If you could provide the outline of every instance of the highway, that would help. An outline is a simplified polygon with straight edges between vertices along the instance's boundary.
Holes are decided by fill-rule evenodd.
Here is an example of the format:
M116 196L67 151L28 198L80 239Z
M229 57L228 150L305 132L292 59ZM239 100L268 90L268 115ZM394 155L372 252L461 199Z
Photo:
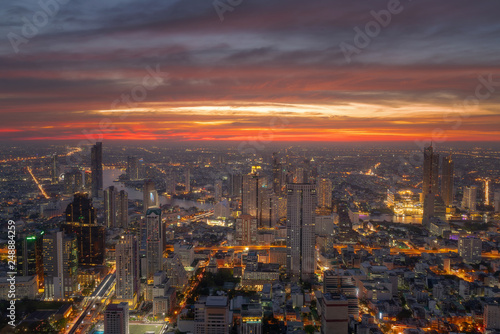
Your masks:
M96 302L100 302L102 298L108 296L115 284L116 276L115 272L106 276L103 280L90 296L86 297L83 302L83 309L81 313L76 320L72 325L67 332L69 334L75 334L85 318L93 308Z

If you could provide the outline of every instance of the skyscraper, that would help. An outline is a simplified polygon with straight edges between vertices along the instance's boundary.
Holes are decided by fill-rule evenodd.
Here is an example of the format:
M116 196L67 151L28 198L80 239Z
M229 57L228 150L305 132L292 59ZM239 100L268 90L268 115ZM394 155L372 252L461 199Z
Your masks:
M137 239L134 235L128 234L123 236L116 246L116 298L128 303L132 308L136 305L139 296L140 280L139 264L138 243Z
M461 237L458 241L458 250L459 256L461 256L466 263L478 263L481 261L482 249L482 239L475 237Z
M477 186L473 185L471 186L467 186L465 187L463 192L462 207L464 209L466 209L472 212L476 210L477 194Z
M59 178L58 175L58 166L57 168L58 157L55 153L52 158L52 167L51 171L52 183L54 184L58 183Z
M250 215L259 218L259 207L261 204L263 194L262 189L267 190L267 179L263 176L259 175L258 170L261 168L252 167L252 172L248 174L243 176L242 203L242 213Z
M443 159L442 168L442 183L441 192L444 203L447 207L453 204L454 194L454 164L451 154Z
M439 155L433 153L433 149L432 145L424 149L423 179L423 186L422 190L424 197L427 193L431 192L436 195L439 194Z
M162 222L161 209L157 208L150 208L146 213L146 223L147 235L146 233L147 252L146 256L147 260L147 279L151 280L156 272L162 270L163 266L163 252L165 248L165 229Z
M116 190L114 186L109 186L104 192L104 204L105 224L106 228L112 228L116 227L116 217L117 213L116 208L116 199L117 195Z
M176 179L176 175L174 170L172 169L167 172L166 183L166 191L169 195L174 196L176 193L176 186L177 184Z
M238 218L237 218L235 223L236 229L236 238L237 242L241 245L255 245L257 242L257 219L250 215L242 215Z
M155 207L159 207L159 201L158 194L155 188L155 183L151 180L146 180L143 187L143 203L144 213L146 214L149 208Z
M327 178L321 178L317 184L318 188L318 206L321 207L328 207L328 208L332 207L332 183L331 179Z
M214 188L214 194L215 202L217 203L221 201L222 199L222 180L218 179L215 181Z
M273 177L272 184L273 182L272 189L276 195L281 193L282 185L282 176L281 174L282 166L278 157L277 153L273 153L272 160L273 165L272 166L272 179Z
M128 156L127 159L127 166L126 173L130 181L131 180L138 180L139 178L139 162L137 157L132 156Z
M233 173L230 176L230 196L237 197L241 197L242 195L242 189L243 179L241 174Z
M287 270L291 277L295 279L299 278L305 281L309 280L314 274L316 268L315 245L315 211L317 204L316 186L313 184L289 184L287 188Z
M124 302L117 304L109 304L106 308L104 314L104 334L129 334L129 304Z
M103 189L103 177L102 154L102 142L98 142L92 146L91 151L91 161L92 189L91 193L93 198L100 197Z
M191 192L191 179L190 168L187 168L185 172L185 190L187 193Z
M116 222L117 226L125 229L128 228L128 221L129 217L128 212L128 194L125 190L121 190L118 194L117 196L116 203L116 211L117 213L116 218Z
M18 235L16 250L17 250L17 268L19 276L34 276L36 277L39 288L43 287L43 281L44 277L43 268L43 233L32 232L34 233L24 233Z
M68 235L75 236L77 240L78 248L78 263L81 265L101 265L104 263L105 247L105 230L103 226L97 224L96 219L96 211L92 205L92 201L87 194L81 193L74 194L74 201L68 205L66 209L66 223L61 225L61 229Z

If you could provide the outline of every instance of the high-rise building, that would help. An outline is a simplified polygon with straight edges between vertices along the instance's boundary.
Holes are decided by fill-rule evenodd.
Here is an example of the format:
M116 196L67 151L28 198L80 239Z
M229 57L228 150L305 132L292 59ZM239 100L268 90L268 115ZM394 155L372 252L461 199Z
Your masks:
M442 179L441 192L442 198L446 207L453 205L454 193L454 163L450 153L450 155L444 158L442 164Z
M52 157L51 175L52 179L52 184L54 184L58 183L59 177L57 164L58 162L58 157L55 153Z
M281 194L282 192L283 181L282 172L283 167L277 154L278 153L273 153L272 160L273 160L272 169L272 179L273 177L272 184L272 189L275 194Z
M147 242L147 252L146 256L147 260L147 279L151 280L156 272L162 270L164 261L163 254L165 247L165 228L162 222L162 216L161 209L157 208L149 208L146 214Z
M115 186L109 186L104 192L104 202L105 226L108 228L112 228L117 227L116 220L117 212L116 208L116 204L117 192Z
M151 180L146 180L143 187L143 202L144 214L145 212L145 215L149 208L155 208L160 206L158 195L158 194L155 187L155 183Z
M257 242L257 230L258 232L257 223L257 219L250 215L242 215L238 218L237 218L235 223L236 229L236 241L241 245L255 245Z
M172 169L167 172L166 183L166 191L169 195L174 196L176 193L176 186L177 184L176 179L176 175L174 170Z
M482 247L482 240L478 238L474 237L461 237L458 241L458 250L459 256L461 256L466 263L478 263L481 261Z
M439 155L434 153L432 145L425 148L424 151L423 176L423 185L422 192L424 196L428 193L431 192L436 195L439 194Z
M56 232L43 235L43 246L44 276L45 298L52 299L62 299L69 298L77 289L78 250L76 238L67 236L62 232Z
M117 195L116 204L116 224L117 226L125 229L128 228L128 221L129 217L128 212L128 194L125 190L121 190Z
M242 203L242 213L257 217L258 220L260 216L259 208L262 204L262 197L264 194L264 190L267 194L267 178L263 176L259 175L258 171L261 167L252 167L252 172L248 174L243 176Z
M495 212L500 212L500 190L497 190L494 194L494 208Z
M190 168L187 168L185 172L185 189L186 193L190 193L191 191L191 173Z
M243 178L241 174L233 173L230 176L230 196L235 197L240 197L242 196Z
M216 203L220 202L222 199L222 180L218 179L215 181L214 188L214 198Z
M87 194L81 193L74 194L74 201L68 205L66 209L66 223L61 225L61 229L68 235L76 237L78 246L78 263L81 265L101 265L104 263L105 247L105 228L96 222L96 211L92 205L92 201Z
M229 334L230 326L232 321L229 310L228 299L226 296L209 296L205 298L201 296L195 305L194 334Z
M462 204L462 208L471 211L471 212L476 211L477 193L477 186L473 185L471 186L467 186L464 188L463 195Z
M137 239L134 235L128 234L123 236L116 246L116 298L128 303L132 308L136 305L139 296L140 280L139 264L138 243Z
M104 314L104 334L129 334L129 303L124 302L117 304L109 304L106 308Z
M490 188L491 180L488 178L487 177L484 181L484 204L488 206L490 205Z
M331 179L326 178L322 178L318 181L317 185L318 191L318 206L328 208L332 207L332 183Z
M101 197L101 195L103 188L103 176L102 153L102 142L98 142L92 146L91 151L91 161L92 189L91 193L93 198Z
M484 319L484 327L487 332L490 331L494 332L500 330L500 304L496 303L485 304L483 313Z
M321 318L321 334L348 334L348 323L349 319L348 310L348 302L345 296L327 293L323 295L321 301L322 305Z
M316 186L313 184L289 184L287 187L287 251L287 270L291 277L295 279L309 280L314 274L316 267L315 244L315 210L317 205Z
M19 276L36 276L38 289L43 287L44 272L43 269L43 233L32 232L34 233L24 233L18 235L16 250L17 250L17 272Z
M324 271L323 276L323 293L328 293L340 295L344 296L348 303L348 314L353 316L356 320L359 316L359 308L358 291L354 277L349 274L345 271L341 269L337 269L335 270L328 270Z
M262 304L258 303L251 303L247 304L242 304L241 309L241 316L240 329L239 333L244 334L262 334L262 321L263 315Z
M73 194L82 190L83 186L82 174L80 170L78 168L74 168L64 173L64 190L66 194Z
M132 156L128 156L127 159L127 165L126 174L130 181L131 180L139 180L139 161L137 157Z

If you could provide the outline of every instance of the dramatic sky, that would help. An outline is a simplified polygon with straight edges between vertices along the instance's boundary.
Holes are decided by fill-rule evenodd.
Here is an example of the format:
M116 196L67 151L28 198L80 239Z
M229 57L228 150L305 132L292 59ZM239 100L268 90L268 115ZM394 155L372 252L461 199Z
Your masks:
M496 0L402 0L398 6L395 0L328 0L89 0L45 0L0 0L0 140L143 139L196 140L297 140L362 141L430 139L500 141L500 2ZM388 6L394 12L385 26L374 24L373 12L387 11ZM355 36L368 27L372 37ZM159 72L154 79L149 73Z

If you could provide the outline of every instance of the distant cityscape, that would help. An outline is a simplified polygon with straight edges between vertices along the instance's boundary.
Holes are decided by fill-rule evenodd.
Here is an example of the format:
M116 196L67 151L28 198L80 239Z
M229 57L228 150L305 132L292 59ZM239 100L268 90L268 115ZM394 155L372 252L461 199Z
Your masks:
M500 327L500 148L492 144L459 145L428 143L420 147L412 143L393 145L325 144L295 145L277 142L249 152L230 144L197 145L125 144L103 141L84 146L52 144L20 145L0 148L0 210L1 219L0 333L25 332L112 334L156 333L231 334L293 333L350 334L499 333Z

